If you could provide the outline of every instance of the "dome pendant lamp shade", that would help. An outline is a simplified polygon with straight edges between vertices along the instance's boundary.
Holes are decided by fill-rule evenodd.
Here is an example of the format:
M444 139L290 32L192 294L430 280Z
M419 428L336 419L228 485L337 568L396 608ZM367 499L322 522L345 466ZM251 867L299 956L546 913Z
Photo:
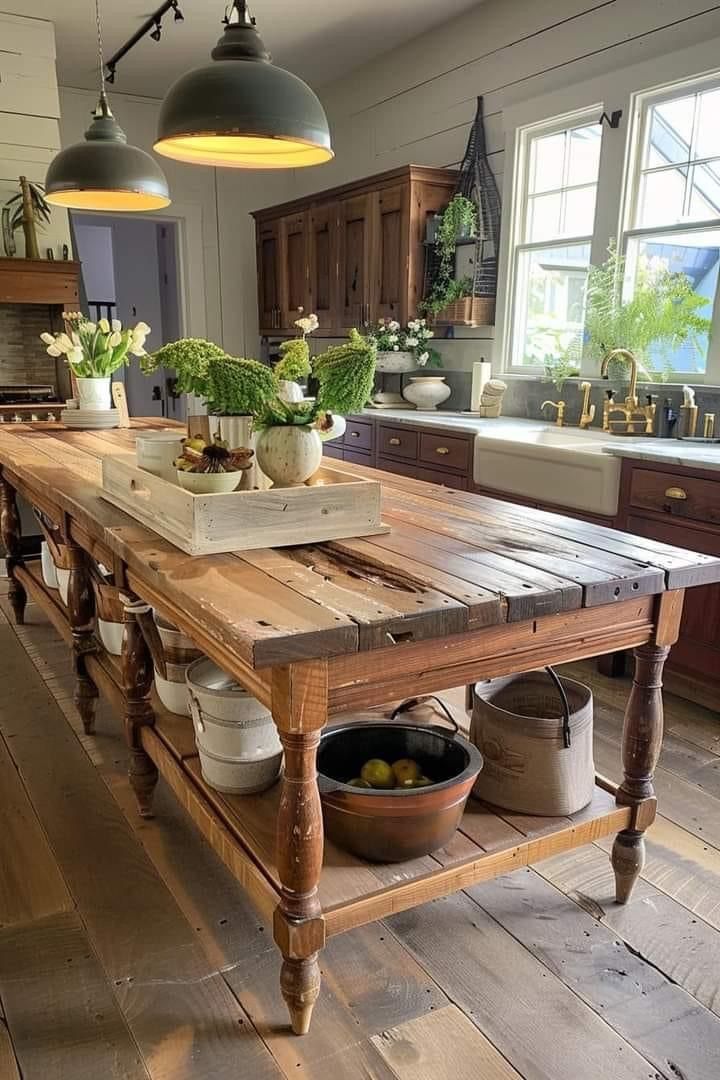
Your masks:
M172 85L161 106L155 152L177 160L205 165L255 169L295 168L328 162L333 156L328 123L323 107L312 89L296 76L281 68L274 66L243 0L233 0L231 13L225 20L225 31L212 52L212 63L186 73Z
M135 212L157 210L168 206L170 201L167 181L161 168L150 154L127 143L126 136L113 116L103 89L91 124L85 134L84 140L60 151L50 164L46 175L45 190L47 202L68 208L87 210Z

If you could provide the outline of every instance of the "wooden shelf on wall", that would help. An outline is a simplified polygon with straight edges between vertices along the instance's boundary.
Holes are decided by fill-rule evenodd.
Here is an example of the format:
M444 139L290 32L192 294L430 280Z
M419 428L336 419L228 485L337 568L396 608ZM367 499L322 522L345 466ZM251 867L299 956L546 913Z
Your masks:
M66 260L32 260L20 258L0 258L0 303L11 304L30 304L61 305L68 308L76 308L79 302L79 284L80 262Z

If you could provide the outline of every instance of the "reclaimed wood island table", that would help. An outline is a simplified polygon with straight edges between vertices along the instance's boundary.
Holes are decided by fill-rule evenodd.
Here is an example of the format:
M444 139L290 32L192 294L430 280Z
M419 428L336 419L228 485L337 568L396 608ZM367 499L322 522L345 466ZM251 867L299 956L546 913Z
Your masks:
M678 632L684 588L720 581L720 560L582 522L347 464L340 470L382 479L385 535L313 545L191 558L101 498L101 457L131 450L137 430L169 424L140 419L128 430L79 433L49 423L8 425L0 431L0 521L17 621L22 622L29 593L72 647L76 676L76 700L86 731L92 732L98 691L108 696L122 717L130 750L129 780L145 816L160 772L207 840L268 920L283 956L281 987L296 1034L306 1033L320 985L318 954L329 937L612 833L617 834L612 853L619 902L626 901L644 863L644 833L655 817L653 774L662 739L661 676L665 660ZM634 647L636 676L627 706L622 749L624 776L618 788L599 776L591 805L569 818L538 818L507 813L470 800L459 831L448 848L412 862L379 866L345 854L324 841L315 756L323 727L333 716L488 678ZM252 796L221 795L202 781L191 721L164 710L152 693L152 663L137 619L148 604L181 629L212 659L272 709L286 756L283 778L271 791ZM23 559L16 492L32 504L68 584L67 606L43 581L39 560ZM122 657L107 654L95 634L95 610L125 622ZM98 562L113 572L113 586L98 585Z

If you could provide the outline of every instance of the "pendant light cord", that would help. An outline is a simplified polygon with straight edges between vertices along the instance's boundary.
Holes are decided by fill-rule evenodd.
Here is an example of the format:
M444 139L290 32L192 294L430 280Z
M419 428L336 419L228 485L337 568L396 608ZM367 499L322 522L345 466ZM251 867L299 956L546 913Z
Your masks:
M98 62L100 79L101 91L105 90L105 79L102 36L100 9L100 0L95 0L96 25L97 41Z

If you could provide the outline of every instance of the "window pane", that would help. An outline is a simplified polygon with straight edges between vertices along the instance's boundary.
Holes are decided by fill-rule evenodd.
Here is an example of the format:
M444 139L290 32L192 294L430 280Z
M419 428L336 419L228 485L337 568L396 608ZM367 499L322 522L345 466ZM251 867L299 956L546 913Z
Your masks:
M569 132L569 163L567 179L567 185L572 186L584 184L595 183L598 177L601 140L601 129L599 125L595 124L584 127L574 129Z
M636 224L640 227L665 225L680 222L683 216L687 168L673 167L656 172L645 174L641 180L636 217Z
M590 244L551 246L539 250L520 252L518 256L513 351L513 364L542 366L548 356L556 357L565 351L579 364L582 345L585 285L590 254Z
M570 236L590 235L593 231L597 185L593 184L589 186L567 191L566 196L565 219L562 231L559 235Z
M557 237L561 234L561 221L562 197L560 193L531 197L528 201L528 215L527 238L528 242L535 242Z
M655 105L650 111L649 137L645 158L645 167L649 166L649 151L652 146L666 164L688 161L690 157L695 107L695 94Z
M720 114L720 89L705 92L700 95L700 100L697 133L696 135L695 158L706 158L720 156L720 126L717 119Z
M559 189L563 185L566 132L561 132L556 134L533 139L531 145L531 160L529 190L529 194Z
M703 221L720 216L720 162L715 161L693 166L691 172L691 184L689 214L690 220Z
M718 281L718 271L720 267L720 228L707 231L667 233L629 240L627 250L628 287L631 295L636 291L638 274L652 275L663 269L687 275L694 291L708 302L696 312L702 318L711 318ZM686 373L705 373L709 336L699 335L676 347L659 343L651 347L646 361L652 369Z

